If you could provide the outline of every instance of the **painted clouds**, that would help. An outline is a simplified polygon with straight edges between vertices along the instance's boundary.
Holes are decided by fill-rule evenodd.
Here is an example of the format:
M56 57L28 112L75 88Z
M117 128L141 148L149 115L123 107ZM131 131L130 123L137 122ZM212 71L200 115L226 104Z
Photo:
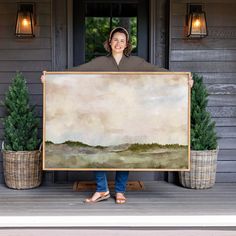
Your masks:
M63 74L46 74L46 139L56 143L61 143L68 140L75 141L79 141L91 145L101 145L105 146L126 143L150 143L171 144L175 143L187 145L188 101L188 83L186 74L181 75L165 74L160 75L130 74L76 74Z

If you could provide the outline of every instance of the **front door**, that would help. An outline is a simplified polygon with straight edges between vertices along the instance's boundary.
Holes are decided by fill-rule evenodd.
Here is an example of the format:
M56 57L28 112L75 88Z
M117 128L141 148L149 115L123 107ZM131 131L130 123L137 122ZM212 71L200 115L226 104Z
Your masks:
M147 60L148 60L148 1L144 0L115 0L117 1L109 0L74 0L73 25L73 61L74 67L89 61L95 57L105 55L107 54L103 47L103 43L107 38L111 29L117 26L125 27L129 32L131 36L131 41L133 48L132 55L137 55Z

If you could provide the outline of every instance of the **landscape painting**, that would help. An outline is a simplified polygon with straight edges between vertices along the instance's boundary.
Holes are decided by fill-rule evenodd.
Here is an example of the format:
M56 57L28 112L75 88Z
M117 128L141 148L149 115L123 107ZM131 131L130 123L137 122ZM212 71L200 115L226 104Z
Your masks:
M145 171L170 171L189 170L190 140L190 90L188 82L191 73L183 72L115 72L46 72L44 85L43 144L43 170L122 170Z

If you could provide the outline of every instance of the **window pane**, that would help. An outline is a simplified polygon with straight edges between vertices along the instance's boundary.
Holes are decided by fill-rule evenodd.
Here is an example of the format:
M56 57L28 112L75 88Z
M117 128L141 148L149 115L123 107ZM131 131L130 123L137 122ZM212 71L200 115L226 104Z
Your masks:
M108 17L86 17L85 20L86 33L85 34L85 61L87 62L91 60L92 58L103 55L106 55L106 52L103 46L103 44L105 41L110 31L110 18Z

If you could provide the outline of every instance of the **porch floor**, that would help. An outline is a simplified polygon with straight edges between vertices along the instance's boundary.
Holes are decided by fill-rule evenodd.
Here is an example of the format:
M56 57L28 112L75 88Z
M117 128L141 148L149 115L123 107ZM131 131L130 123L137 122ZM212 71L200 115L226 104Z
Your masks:
M43 186L29 190L14 190L6 188L5 185L0 185L0 227L9 226L27 227L28 226L39 226L42 224L49 226L60 226L60 227L73 226L131 226L135 224L143 227L148 226L196 226L236 226L236 183L232 184L226 183L222 184L218 183L213 188L205 190L197 190L187 189L170 183L159 181L153 181L149 182L144 182L145 189L141 191L130 191L126 193L127 199L127 203L123 205L115 204L114 198L111 198L106 201L95 204L84 204L83 200L93 192L75 192L72 188L72 184L65 185L59 184L55 184L51 186ZM34 222L29 223L26 219L34 219Z

